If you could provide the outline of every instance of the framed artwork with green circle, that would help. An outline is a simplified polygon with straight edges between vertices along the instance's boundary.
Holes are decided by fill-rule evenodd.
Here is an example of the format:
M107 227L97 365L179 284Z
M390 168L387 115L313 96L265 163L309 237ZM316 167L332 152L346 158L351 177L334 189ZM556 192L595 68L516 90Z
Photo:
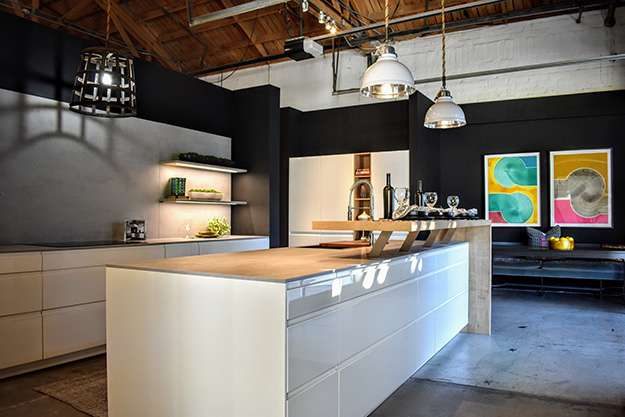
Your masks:
M485 218L491 220L493 227L516 227L541 226L540 205L540 155L537 151L530 153L519 153L484 155L485 203Z

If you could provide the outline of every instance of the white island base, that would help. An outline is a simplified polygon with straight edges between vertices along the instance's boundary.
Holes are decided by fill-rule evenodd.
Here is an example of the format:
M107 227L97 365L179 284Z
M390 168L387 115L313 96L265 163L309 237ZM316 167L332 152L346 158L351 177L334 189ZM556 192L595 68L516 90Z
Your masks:
M468 243L450 243L387 258L374 260L358 259L350 266L328 270L313 275L287 277L278 265L274 275L256 276L230 276L198 272L197 263L204 258L207 270L218 257L236 262L233 271L271 261L275 257L301 256L309 267L322 253L345 262L339 251L311 249L281 249L249 252L228 259L226 254L194 258L194 268L185 271L179 264L152 263L107 268L108 405L111 417L365 417L468 324Z

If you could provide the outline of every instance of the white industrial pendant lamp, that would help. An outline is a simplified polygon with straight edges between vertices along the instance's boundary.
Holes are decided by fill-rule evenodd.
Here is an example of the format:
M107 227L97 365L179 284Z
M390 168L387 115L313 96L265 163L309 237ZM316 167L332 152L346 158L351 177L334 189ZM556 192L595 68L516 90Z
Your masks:
M466 120L465 115L461 107L454 102L450 92L446 87L446 71L445 16L445 0L441 0L442 30L442 86L437 95L434 103L428 110L425 116L424 124L425 128L440 129L456 128L466 125Z
M377 48L376 53L378 57L377 61L367 68L363 77L360 91L363 96L374 97L380 99L392 99L407 96L411 94L415 91L414 80L410 70L403 64L399 61L394 49L389 43L388 35L389 17L389 13L388 0L385 0L385 42Z
M136 89L133 59L109 47L108 43L110 34L110 14L111 0L107 1L106 42L104 47L92 47L82 50L80 54L80 62L74 78L70 110L82 114L101 117L114 118L136 116L137 112L136 103Z

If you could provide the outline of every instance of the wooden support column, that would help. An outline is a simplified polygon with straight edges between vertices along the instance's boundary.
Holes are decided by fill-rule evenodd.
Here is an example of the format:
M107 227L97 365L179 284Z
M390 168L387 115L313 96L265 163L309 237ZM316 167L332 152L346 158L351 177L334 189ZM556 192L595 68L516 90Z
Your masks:
M465 327L464 332L471 333L475 333L487 335L491 335L491 295L492 273L492 235L490 226L457 229L455 241L465 241L469 243L469 316L468 325Z

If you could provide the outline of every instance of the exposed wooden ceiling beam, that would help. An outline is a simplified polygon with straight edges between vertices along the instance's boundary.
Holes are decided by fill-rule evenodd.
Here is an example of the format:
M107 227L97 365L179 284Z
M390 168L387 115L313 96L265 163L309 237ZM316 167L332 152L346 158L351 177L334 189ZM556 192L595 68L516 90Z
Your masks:
M115 0L110 0L111 11L119 20L125 29L132 34L133 37L140 41L143 46L154 54L157 59L166 67L172 69L177 69L174 59L170 55L158 42L157 38L147 26L139 21L133 16ZM107 10L107 0L94 0L103 10Z
M256 34L255 28L250 29L250 28L246 26L244 22L239 21L238 15L233 18L237 25L240 29L243 34L251 41L254 47L261 56L265 56L269 55L265 47L261 44L255 42L255 38ZM230 0L218 0L224 7L233 7L234 3ZM258 21L254 22L254 25L258 24Z
M93 0L79 0L69 9L61 15L60 20L61 22L66 21L74 21L83 13L90 8L93 4ZM51 26L55 29L59 27L59 23Z
M16 15L20 17L24 17L25 16L20 4L21 3L17 0L12 0L11 3L13 10Z
M40 7L40 0L32 0L32 6L31 13L31 17L34 22L39 22L39 18L37 17L37 13Z
M233 18L230 18L215 22L211 22L193 29L193 33L197 34L216 30L224 27L233 25L235 23ZM249 13L238 17L239 24L259 18L272 15L278 12L282 9L280 6L275 6L253 13ZM179 30L164 34L160 37L161 43L165 44L171 42L176 41L189 35L185 30Z
M114 12L111 16L111 19L113 22L124 42L134 57L139 57L139 54L134 44L123 25L123 24Z

